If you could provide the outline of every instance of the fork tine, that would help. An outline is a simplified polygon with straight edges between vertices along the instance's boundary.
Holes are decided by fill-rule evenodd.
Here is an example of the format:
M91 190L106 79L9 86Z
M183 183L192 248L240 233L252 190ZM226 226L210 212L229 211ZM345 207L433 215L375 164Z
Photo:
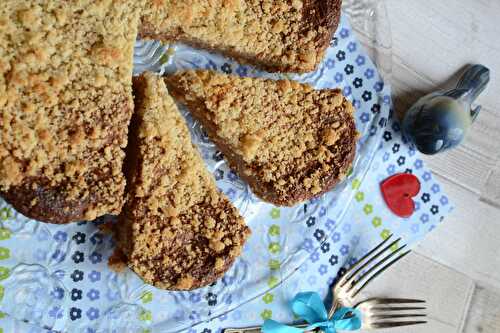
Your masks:
M369 300L368 300L364 302L369 302L372 304L392 304L411 303L426 303L426 301L425 300L415 299L393 298L376 298Z
M383 246L391 239L393 235L391 233L391 235L371 250L348 269L342 278L338 286L342 286L346 284L350 279L351 278L346 278L350 275L352 277L356 275L351 273L360 265L374 253L376 252ZM381 253L385 251L385 248L384 251L382 251L374 257L374 258L378 257ZM372 258L367 262L369 263L374 259ZM364 263L363 267L367 265L365 264ZM356 272L358 271L357 269Z
M370 328L376 329L387 328L399 327L406 326L410 326L422 324L426 324L428 322L426 321L403 321L399 322L381 322L371 323L369 324Z
M428 316L425 314L376 314L374 315L370 315L370 318L379 319L384 319L403 318L424 317Z
M353 293L352 297L354 297L360 292L374 279L381 274L391 266L400 260L411 252L411 250L409 250L394 259L381 268L366 280L360 288ZM403 245L395 251L386 257L376 265L370 269L358 280L354 284L350 289L351 289L367 276L375 269L393 256L405 247L407 245Z
M390 248L401 240L401 238L399 238L392 242L377 253L372 257L353 272L347 280L343 282L344 283L339 286L342 286L353 279L361 271L375 260L380 257ZM380 244L382 245L385 243L383 242ZM390 237L386 239L388 240ZM344 275L347 276L347 275L348 274Z
M428 309L425 307L374 307L370 309L373 311L399 311L416 310L423 310Z

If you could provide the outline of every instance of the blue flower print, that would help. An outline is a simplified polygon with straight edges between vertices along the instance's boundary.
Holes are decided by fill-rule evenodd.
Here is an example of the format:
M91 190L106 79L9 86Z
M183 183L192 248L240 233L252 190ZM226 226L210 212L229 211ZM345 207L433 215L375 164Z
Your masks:
M413 202L415 203L415 211L419 211L420 209L420 202L418 201Z
M354 42L350 42L347 47L348 51L352 53L353 52L355 52L357 48L357 44Z
M234 200L236 196L236 191L232 188L229 189L225 192L227 193L225 193L230 200Z
M432 177L430 172L424 172L424 175L423 173L422 177L424 180L425 181L429 181Z
M320 274L321 275L325 275L327 273L328 269L329 268L325 265L323 264L319 267L318 271Z
M362 66L366 63L366 59L363 55L359 55L356 59L355 61L358 66Z
M334 77L334 78L336 82L336 83L340 83L342 82L344 78L343 79L343 74L339 72L337 72L335 76Z
M96 308L92 307L87 310L86 314L89 320L94 320L98 318L99 316L99 310Z
M425 224L426 223L429 221L429 215L425 213L421 215L420 218L421 222Z
M343 90L343 93L346 97L351 95L352 92L352 88L350 86L346 86Z
M60 263L65 260L66 256L66 254L60 250L58 249L56 249L52 255L52 259L56 261L56 263Z
M60 300L63 299L64 295L64 289L63 289L60 287L55 287L50 293L51 296L55 298Z
M379 82L376 82L373 88L376 92L380 92L382 91L384 87L384 83L381 81L377 81Z
M91 241L93 245L97 245L102 244L103 240L103 235L100 233L94 233L90 238Z
M387 172L390 176L391 175L395 173L395 165L392 164L388 166L387 168Z
M101 278L101 273L98 271L93 270L93 271L89 273L89 276L88 276L91 282L96 282L100 280Z
M89 300L94 301L100 298L100 294L99 290L93 289L90 290L86 293L88 294L86 294L89 299Z
M349 253L349 246L347 245L342 245L340 249L340 253L345 256L346 255Z
M100 263L102 260L102 254L101 254L97 252L93 252L90 256L89 258L92 263L95 264Z
M349 223L344 223L342 226L342 231L345 233L349 233L351 231L352 227L353 226Z
M37 249L34 254L34 257L37 262L45 261L47 257L47 252L43 250L39 249Z
M217 70L217 64L211 60L209 60L205 67L208 70Z
M353 101L353 106L357 109L361 108L361 102L359 100L355 99Z
M230 181L234 181L233 182L238 180L238 176L237 175L234 171L230 171L227 175L227 176Z
M309 252L313 251L314 247L313 249L313 242L310 238L306 238L303 243L303 248L308 252Z
M61 242L65 242L67 239L67 233L62 231L57 231L53 237L55 241L61 243Z
M414 167L417 169L421 169L423 166L423 161L419 159L417 159L414 163Z
M38 233L37 234L37 239L40 241L44 241L48 239L49 239L50 235L48 231L46 229L40 228Z
M449 201L447 197L445 196L441 196L440 200L439 200L441 204L442 205L444 206L448 204Z
M414 233L418 233L419 229L420 229L420 225L418 224L413 224L411 227L411 231Z
M241 65L237 67L236 72L239 76L246 77L248 74L248 67L244 66L241 66Z
M189 299L191 303L197 303L201 301L201 294L199 293L194 292L190 294Z
M313 275L311 276L309 276L307 280L307 281L309 284L309 285L313 286L315 285L317 281L317 277Z
M370 119L370 115L367 113L365 112L364 111L360 117L360 119L363 123L367 123Z
M366 70L365 70L364 74L365 78L370 79L374 78L375 72L373 69L369 68Z
M340 37L345 39L346 38L349 36L349 30L345 28L342 28L339 33Z
M63 317L63 313L62 309L58 306L54 306L49 312L49 316L53 318L57 318L58 319Z
M336 224L336 222L335 221L331 219L327 219L327 221L325 225L328 230L330 230L334 229L334 228Z
M340 241L340 233L336 232L335 231L332 235L332 237L331 237L333 242L336 243L339 241Z
M322 217L326 215L327 211L326 207L320 207L319 216Z
M383 102L386 106L387 105L391 104L391 97L388 95L384 95L383 98ZM366 73L365 71L365 75L366 77Z
M433 184L431 187L431 191L436 194L437 193L441 192L440 191L440 186L437 184Z
M313 261L313 263L318 261L319 259L319 253L316 251L314 252L310 255L310 259L312 263Z
M383 155L382 160L385 162L389 159L390 155L388 152L385 152Z
M331 69L335 67L335 63L334 59L330 58L328 58L325 62L325 66L329 69Z

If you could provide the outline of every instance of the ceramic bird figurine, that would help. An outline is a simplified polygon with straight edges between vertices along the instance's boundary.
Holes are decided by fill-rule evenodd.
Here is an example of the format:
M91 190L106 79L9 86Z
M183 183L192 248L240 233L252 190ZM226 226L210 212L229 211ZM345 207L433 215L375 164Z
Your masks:
M490 80L490 73L489 69L481 65L473 65L466 72L460 80L456 88L452 90L432 93L423 97L414 105L407 112L403 120L402 127L406 138L413 142L419 151L425 154L432 155L454 147L460 144L464 138L468 130L480 112L482 106L478 106L473 109L472 105L479 95L483 92Z

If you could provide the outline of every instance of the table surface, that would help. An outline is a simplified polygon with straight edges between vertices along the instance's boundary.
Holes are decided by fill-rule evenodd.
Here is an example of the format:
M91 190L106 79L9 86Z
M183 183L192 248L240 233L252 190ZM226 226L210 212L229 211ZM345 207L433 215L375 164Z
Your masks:
M377 295L417 297L426 299L428 303L429 324L418 327L391 330L386 332L420 332L433 333L454 332L479 333L500 332L500 256L497 251L500 244L500 129L500 111L496 106L500 99L496 94L500 92L500 83L497 75L500 71L500 0L459 1L455 0L387 0L388 14L391 21L393 38L393 72L392 83L396 112L403 112L420 97L439 87L447 87L451 77L456 78L467 64L480 63L489 67L492 72L491 82L487 91L479 100L483 110L464 144L453 151L434 157L425 158L427 164L442 184L457 208L436 231L430 234L403 263L399 264L373 285L367 293L373 296Z

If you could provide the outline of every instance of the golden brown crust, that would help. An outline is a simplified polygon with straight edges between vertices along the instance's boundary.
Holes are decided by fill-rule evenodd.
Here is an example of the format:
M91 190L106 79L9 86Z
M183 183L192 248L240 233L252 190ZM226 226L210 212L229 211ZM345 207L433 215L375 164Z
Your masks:
M243 245L250 232L236 210L224 195L219 192L212 177L205 168L203 160L191 142L188 128L167 91L162 79L151 74L146 74L134 80L136 111L128 157L131 163L127 164L129 181L128 199L117 225L118 246L129 266L148 283L160 288L171 290L189 290L212 283L228 269L240 253ZM117 266L118 253L114 258L113 266Z
M242 62L251 64L269 71L280 72L306 72L313 71L321 61L339 22L340 16L341 0L295 0L278 2L267 0L235 0L231 1L217 0L211 1L149 0L143 15L139 33L142 38L160 39L166 41L180 41L196 47L221 52Z
M250 185L255 194L265 200L277 205L290 206L319 195L329 190L348 173L355 155L356 139L356 130L353 115L354 110L350 102L341 94L340 90L328 90L314 91L308 86L289 81L278 81L230 76L208 71L187 71L167 77L165 80L172 95L186 104L195 118L201 122L209 135L223 153L230 166Z
M137 32L141 1L129 0L108 1L104 0L41 1L33 0L25 1L5 0L0 8L0 106L2 113L0 120L0 193L23 214L46 222L63 223L79 220L90 220L107 213L117 214L121 210L125 180L122 174L123 149L126 145L127 129L132 111L131 83L133 46Z

